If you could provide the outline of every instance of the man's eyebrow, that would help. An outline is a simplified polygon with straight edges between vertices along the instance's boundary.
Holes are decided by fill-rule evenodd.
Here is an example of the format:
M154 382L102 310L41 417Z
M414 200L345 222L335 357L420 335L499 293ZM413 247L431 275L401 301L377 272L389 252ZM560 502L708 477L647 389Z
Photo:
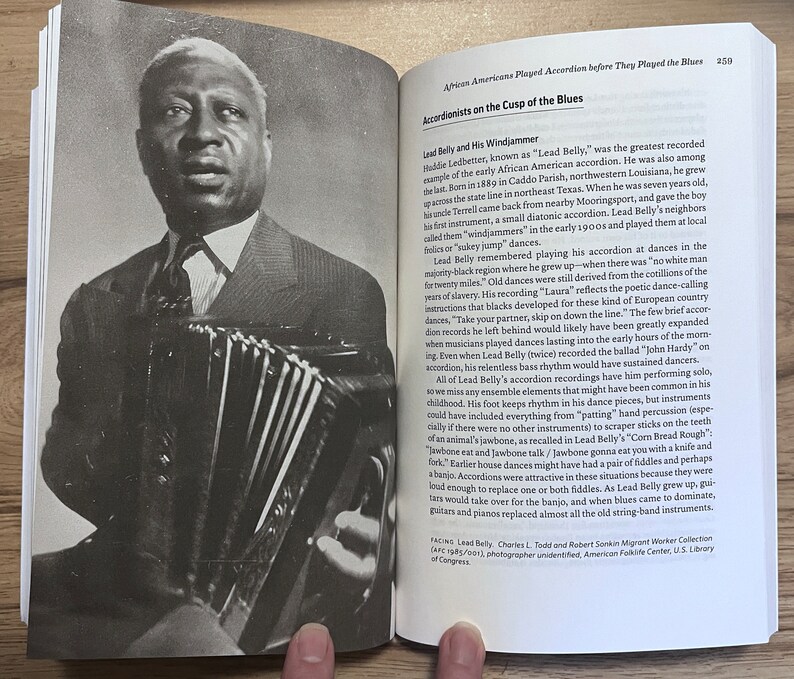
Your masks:
M244 100L253 103L257 100L254 95L250 93L242 92L236 89L226 89L223 85L217 88L210 88L203 92L208 92L215 98L227 99L240 101ZM188 97L195 93L185 91L181 86L175 85L170 85L159 89L155 93L155 97L182 96Z

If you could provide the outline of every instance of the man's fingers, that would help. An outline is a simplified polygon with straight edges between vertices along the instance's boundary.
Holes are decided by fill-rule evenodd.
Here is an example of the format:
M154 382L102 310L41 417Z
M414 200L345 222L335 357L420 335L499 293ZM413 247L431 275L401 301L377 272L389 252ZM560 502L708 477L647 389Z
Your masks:
M459 622L445 632L439 643L439 656L436 674L436 679L481 679L485 656L485 648L479 630L471 624Z
M367 582L374 577L377 564L374 556L370 554L362 557L348 550L338 541L328 536L322 536L317 541L317 548L325 557L328 562L338 571L357 581Z
M322 625L314 623L309 623L301 627L291 640L288 648L281 679L332 679L334 675L334 650L333 643L327 629Z
M334 521L341 534L346 534L368 545L375 546L378 540L380 527L378 520L363 515L358 511L352 511L348 510L339 513Z

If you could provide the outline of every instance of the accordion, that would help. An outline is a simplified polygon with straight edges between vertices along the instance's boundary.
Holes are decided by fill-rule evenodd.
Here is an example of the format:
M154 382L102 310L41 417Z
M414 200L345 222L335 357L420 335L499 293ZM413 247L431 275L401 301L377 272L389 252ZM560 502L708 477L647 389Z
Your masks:
M300 620L284 623L285 611L311 595L311 555L318 535L333 532L333 519L341 510L358 509L381 522L376 578L366 595L376 586L392 588L391 534L388 513L394 482L395 388L392 357L385 345L354 346L296 328L210 325L199 319L161 317L135 320L131 332L131 373L125 410L140 461L128 529L133 549L151 563L169 594L213 608L223 629L248 653L267 652L278 646L278 635L288 637Z

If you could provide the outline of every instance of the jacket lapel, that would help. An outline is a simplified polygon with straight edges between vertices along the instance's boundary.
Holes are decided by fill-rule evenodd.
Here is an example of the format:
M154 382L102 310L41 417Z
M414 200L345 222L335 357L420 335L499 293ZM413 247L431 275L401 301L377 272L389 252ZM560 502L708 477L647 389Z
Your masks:
M280 227L264 213L262 211L242 251L236 268L208 310L210 316L230 322L250 321L265 325L278 324L301 325L308 312L307 305L297 303L300 296L298 290L298 276L290 234Z
M106 303L119 308L123 308L128 315L148 313L149 302L148 295L151 284L157 274L162 268L168 253L168 234L160 242L142 251L129 260L84 287L89 288L99 309Z

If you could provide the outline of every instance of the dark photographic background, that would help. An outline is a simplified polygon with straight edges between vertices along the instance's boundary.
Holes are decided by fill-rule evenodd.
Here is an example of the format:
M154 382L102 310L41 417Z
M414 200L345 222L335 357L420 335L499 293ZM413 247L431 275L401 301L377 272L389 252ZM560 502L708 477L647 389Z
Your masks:
M395 337L397 174L397 78L390 66L365 52L317 38L284 30L124 3L90 3L65 1L60 48L55 162L44 341L45 362L39 426L42 444L57 397L58 382L55 371L60 315L70 295L78 286L162 238L166 228L164 217L141 169L135 145L138 82L149 60L164 46L181 37L198 36L218 41L240 56L264 84L268 97L268 126L273 138L273 162L265 195L264 210L283 227L365 268L377 278L386 296L390 345ZM33 551L37 553L70 546L91 530L91 526L60 504L38 476Z

